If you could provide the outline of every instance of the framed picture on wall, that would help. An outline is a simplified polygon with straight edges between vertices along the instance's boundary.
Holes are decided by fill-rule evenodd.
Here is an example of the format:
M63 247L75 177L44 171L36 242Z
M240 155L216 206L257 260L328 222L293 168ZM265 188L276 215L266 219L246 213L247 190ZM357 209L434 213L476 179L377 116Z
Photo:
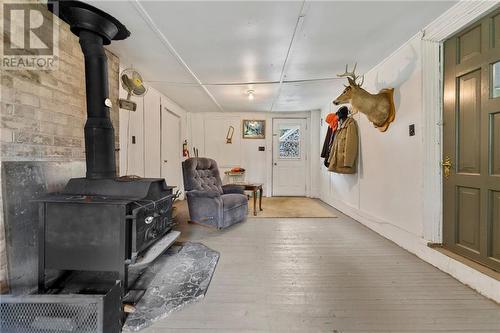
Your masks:
M244 139L265 139L265 125L266 121L264 120L243 120L242 133L243 140Z

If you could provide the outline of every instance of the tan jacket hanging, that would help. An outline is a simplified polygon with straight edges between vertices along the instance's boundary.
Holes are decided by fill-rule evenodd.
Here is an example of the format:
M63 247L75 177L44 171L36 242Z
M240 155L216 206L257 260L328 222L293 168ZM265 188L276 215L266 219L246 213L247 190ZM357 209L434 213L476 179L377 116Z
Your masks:
M353 174L357 172L356 161L357 163L358 147L358 141L359 141L356 121L350 116L342 125L335 135L330 154L328 170L336 173L347 174Z

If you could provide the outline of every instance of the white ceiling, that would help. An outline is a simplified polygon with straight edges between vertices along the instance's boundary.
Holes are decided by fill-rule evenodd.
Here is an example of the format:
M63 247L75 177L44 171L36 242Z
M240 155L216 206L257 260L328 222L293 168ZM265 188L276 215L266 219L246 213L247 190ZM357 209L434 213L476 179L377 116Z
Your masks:
M359 73L365 72L389 55L412 36L453 5L454 1L334 1L326 2L304 1L241 1L229 2L199 1L132 1L92 1L93 5L111 14L125 24L132 34L127 40L114 42L108 47L120 57L123 66L133 66L141 72L145 81L190 111L301 111L321 108L338 94L344 82L334 77L344 71L345 64L357 62ZM250 89L255 90L255 100L249 101L245 92Z

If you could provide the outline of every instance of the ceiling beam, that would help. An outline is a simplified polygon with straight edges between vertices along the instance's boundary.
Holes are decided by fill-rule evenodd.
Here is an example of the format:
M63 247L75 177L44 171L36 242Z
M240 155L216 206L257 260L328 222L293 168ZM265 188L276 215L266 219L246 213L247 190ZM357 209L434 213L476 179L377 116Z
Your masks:
M282 84L295 83L301 83L320 82L325 81L344 80L344 77L331 77L311 79L290 80L276 81L269 81L247 82L232 82L226 83L222 82L204 83L198 84L200 83L178 82L167 81L153 80L144 80L144 82L149 83L161 83L174 86L194 86L198 87L203 86L233 86L256 85L262 85L277 84L284 83Z
M280 77L279 86L275 97L273 100L270 110L272 112L275 105L281 94L282 87L284 82L284 78L286 77L286 72L287 64L291 54L295 40L296 40L297 33L302 27L305 15L306 15L306 0L303 0L301 7L293 32L286 55L285 59L283 63Z
M205 86L204 86L199 78L183 59L173 46L165 35L161 31L157 26L154 21L145 9L140 3L139 0L133 0L131 1L135 8L144 20L161 41L163 44L176 59L193 78L196 82L205 92L209 97L217 106L221 111L224 111L223 107L220 104L216 99Z

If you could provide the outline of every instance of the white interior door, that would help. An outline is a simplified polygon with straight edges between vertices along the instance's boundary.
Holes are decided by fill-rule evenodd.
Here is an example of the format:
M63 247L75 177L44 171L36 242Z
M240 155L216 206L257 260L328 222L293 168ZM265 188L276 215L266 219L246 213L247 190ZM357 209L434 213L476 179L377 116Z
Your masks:
M182 152L180 126L180 117L165 108L162 108L161 115L161 177L165 179L168 185L175 186L179 189L181 189L182 181L181 158Z
M273 196L306 196L306 147L307 143L306 126L306 119L273 119Z
M144 103L144 114L143 118L144 126L144 138L143 142L144 146L144 177L149 178L161 178L161 152L160 148L161 142L161 121L160 123L161 115L161 97L160 93L153 89L149 89L147 94L143 97Z

